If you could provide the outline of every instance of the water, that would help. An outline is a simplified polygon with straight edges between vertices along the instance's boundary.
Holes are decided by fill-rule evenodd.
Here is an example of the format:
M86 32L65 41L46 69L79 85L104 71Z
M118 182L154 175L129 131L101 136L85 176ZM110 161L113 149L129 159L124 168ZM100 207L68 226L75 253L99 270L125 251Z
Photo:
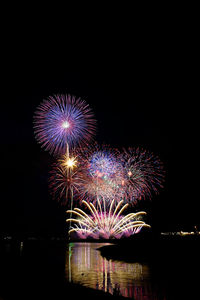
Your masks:
M137 262L133 263L129 263L110 259L108 260L104 257L102 257L98 248L99 248L110 244L94 243L70 243L67 250L66 269L66 278L69 282L78 283L86 287L105 291L113 295L119 295L137 300L144 299L152 300L161 299L166 299L165 296L157 295L153 288L153 284L151 278L150 266L146 263L141 263Z
M68 299L69 294L73 294L73 299L102 299L116 295L125 297L136 300L174 300L185 299L189 300L198 299L199 291L199 275L200 263L199 256L200 250L199 245L199 241L182 240L178 241L167 240L162 243L156 243L148 241L141 244L141 248L136 242L132 245L122 243L118 251L112 250L109 256L98 249L106 245L106 249L113 249L110 243L68 243L65 241L24 241L0 241L0 299L7 300L16 299L25 300L33 300L46 299L51 300Z

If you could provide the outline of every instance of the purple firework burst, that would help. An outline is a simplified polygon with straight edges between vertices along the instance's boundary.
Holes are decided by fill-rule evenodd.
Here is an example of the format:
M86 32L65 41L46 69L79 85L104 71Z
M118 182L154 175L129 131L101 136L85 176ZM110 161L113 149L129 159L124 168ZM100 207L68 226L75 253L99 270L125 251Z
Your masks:
M51 153L56 154L64 154L67 149L67 145L71 148L76 146L80 146L83 144L87 144L93 136L95 131L96 125L96 121L92 112L88 104L83 100L70 95L54 95L56 96L51 96L40 104L37 109L34 116L34 130L36 139L45 149Z

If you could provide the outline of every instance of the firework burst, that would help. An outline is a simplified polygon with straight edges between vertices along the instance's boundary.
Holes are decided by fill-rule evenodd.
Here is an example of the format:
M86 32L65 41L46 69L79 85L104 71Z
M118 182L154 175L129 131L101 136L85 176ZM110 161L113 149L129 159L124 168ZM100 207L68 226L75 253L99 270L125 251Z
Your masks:
M67 153L60 158L62 159L58 159L56 163L54 164L50 173L49 184L50 191L54 199L55 199L63 205L67 205L69 198L73 198L77 199L79 195L80 181L80 174L79 165L74 151L73 154L70 158Z
M146 198L151 198L153 193L158 194L159 190L163 187L164 177L164 170L163 165L159 158L152 153L148 151L142 149L136 148L128 148L128 150L124 150L121 156L121 161L123 165L125 172L125 184L126 188L125 191L126 195L125 198L127 202L134 203L139 200Z
M70 95L57 95L51 96L46 100L44 100L38 107L35 113L34 120L34 130L36 139L45 149L51 153L56 154L64 154L67 150L67 145L70 148L84 144L87 144L93 136L95 131L95 126L96 122L94 118L93 114L87 103L83 100Z
M87 208L90 212L90 215L81 209L77 208L73 210L68 210L67 213L73 214L78 218L70 218L65 221L71 222L75 225L69 230L69 234L74 234L79 238L92 238L97 239L101 238L106 239L110 239L114 238L118 239L124 237L128 237L139 232L143 227L151 227L147 224L141 220L141 216L147 214L144 212L130 213L125 216L122 216L123 211L127 208L128 204L122 205L123 201L122 200L118 203L113 199L110 205L109 210L106 210L104 205L102 205L98 200L96 206L90 202L83 201Z
M118 158L119 153L116 149L112 149L106 145L100 146L96 144L84 151L80 155L80 159L82 163L81 175L80 188L81 197L90 201L95 201L103 198L109 202L110 202L114 196L116 200L120 201L121 190L122 192L121 186L123 185L124 173L123 167Z

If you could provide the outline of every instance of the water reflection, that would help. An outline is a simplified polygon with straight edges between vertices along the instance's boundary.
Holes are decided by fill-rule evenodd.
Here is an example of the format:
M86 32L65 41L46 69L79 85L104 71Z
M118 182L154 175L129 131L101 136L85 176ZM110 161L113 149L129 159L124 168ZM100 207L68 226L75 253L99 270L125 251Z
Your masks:
M104 245L108 245L110 244L94 243L70 243L67 251L66 268L66 276L68 281L71 282L78 283L87 287L102 290L110 293L132 298L136 300L144 299L148 300L165 299L163 298L158 298L152 290L152 286L150 282L150 272L147 264L135 263L128 263L117 261L108 260L102 257L97 249Z

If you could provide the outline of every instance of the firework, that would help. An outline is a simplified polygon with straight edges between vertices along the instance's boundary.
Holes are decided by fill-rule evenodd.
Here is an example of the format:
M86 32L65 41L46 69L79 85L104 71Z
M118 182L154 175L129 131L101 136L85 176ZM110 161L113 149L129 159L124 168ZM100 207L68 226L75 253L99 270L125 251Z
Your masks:
M82 168L81 172L80 191L81 197L90 201L95 201L103 198L109 202L110 202L114 196L116 200L120 201L122 191L121 187L124 181L124 170L122 165L118 159L119 152L115 149L111 149L106 145L100 146L96 144L84 151L80 155L80 159L82 163Z
M106 210L104 205L102 205L99 200L96 206L92 203L89 203L83 200L83 202L86 206L89 211L90 211L90 215L81 209L77 208L73 210L68 210L67 213L73 214L78 218L73 218L67 219L67 222L71 222L74 223L74 227L69 230L69 234L76 233L77 238L92 238L97 239L101 238L108 239L114 238L118 239L124 237L128 237L139 232L143 227L151 227L147 224L141 220L141 216L147 214L142 211L135 213L130 213L124 216L122 216L123 211L127 208L128 204L122 205L123 201L122 200L118 203L113 199L110 205L109 210Z
M64 154L67 150L67 145L70 148L84 144L87 144L93 136L95 131L95 126L96 122L94 118L93 114L87 103L83 100L70 95L54 95L56 96L51 96L40 104L37 109L34 118L34 128L36 140L49 152L55 154Z
M147 151L143 150L131 148L124 150L121 154L115 148L114 150L105 145L101 146L96 144L91 147L80 152L79 151L73 152L70 158L67 154L62 157L54 168L51 178L51 186L55 195L60 196L57 200L67 198L67 194L72 186L77 200L80 200L84 199L89 202L93 202L94 204L98 201L105 203L106 208L109 208L110 203L114 197L116 202L123 200L128 203L134 205L140 200L152 197L153 193L158 193L164 181L164 173L163 166L159 158Z
M49 180L49 184L51 195L52 193L53 198L60 202L61 204L66 205L70 197L71 201L75 197L73 196L78 197L79 193L80 181L80 173L78 167L79 165L74 152L73 154L70 158L67 154L63 155L53 166Z
M147 198L151 198L153 193L158 194L159 190L163 187L164 177L164 172L163 165L159 158L152 153L148 151L142 149L136 148L129 148L128 150L124 150L121 156L121 161L123 165L125 172L125 181L124 183L126 187L125 191L126 195L125 198L127 202L134 203L142 199Z
M95 176L98 178L111 178L116 176L116 173L119 169L119 163L118 163L116 158L113 153L109 150L105 149L107 150L99 150L92 153L89 158L89 171L90 175Z

